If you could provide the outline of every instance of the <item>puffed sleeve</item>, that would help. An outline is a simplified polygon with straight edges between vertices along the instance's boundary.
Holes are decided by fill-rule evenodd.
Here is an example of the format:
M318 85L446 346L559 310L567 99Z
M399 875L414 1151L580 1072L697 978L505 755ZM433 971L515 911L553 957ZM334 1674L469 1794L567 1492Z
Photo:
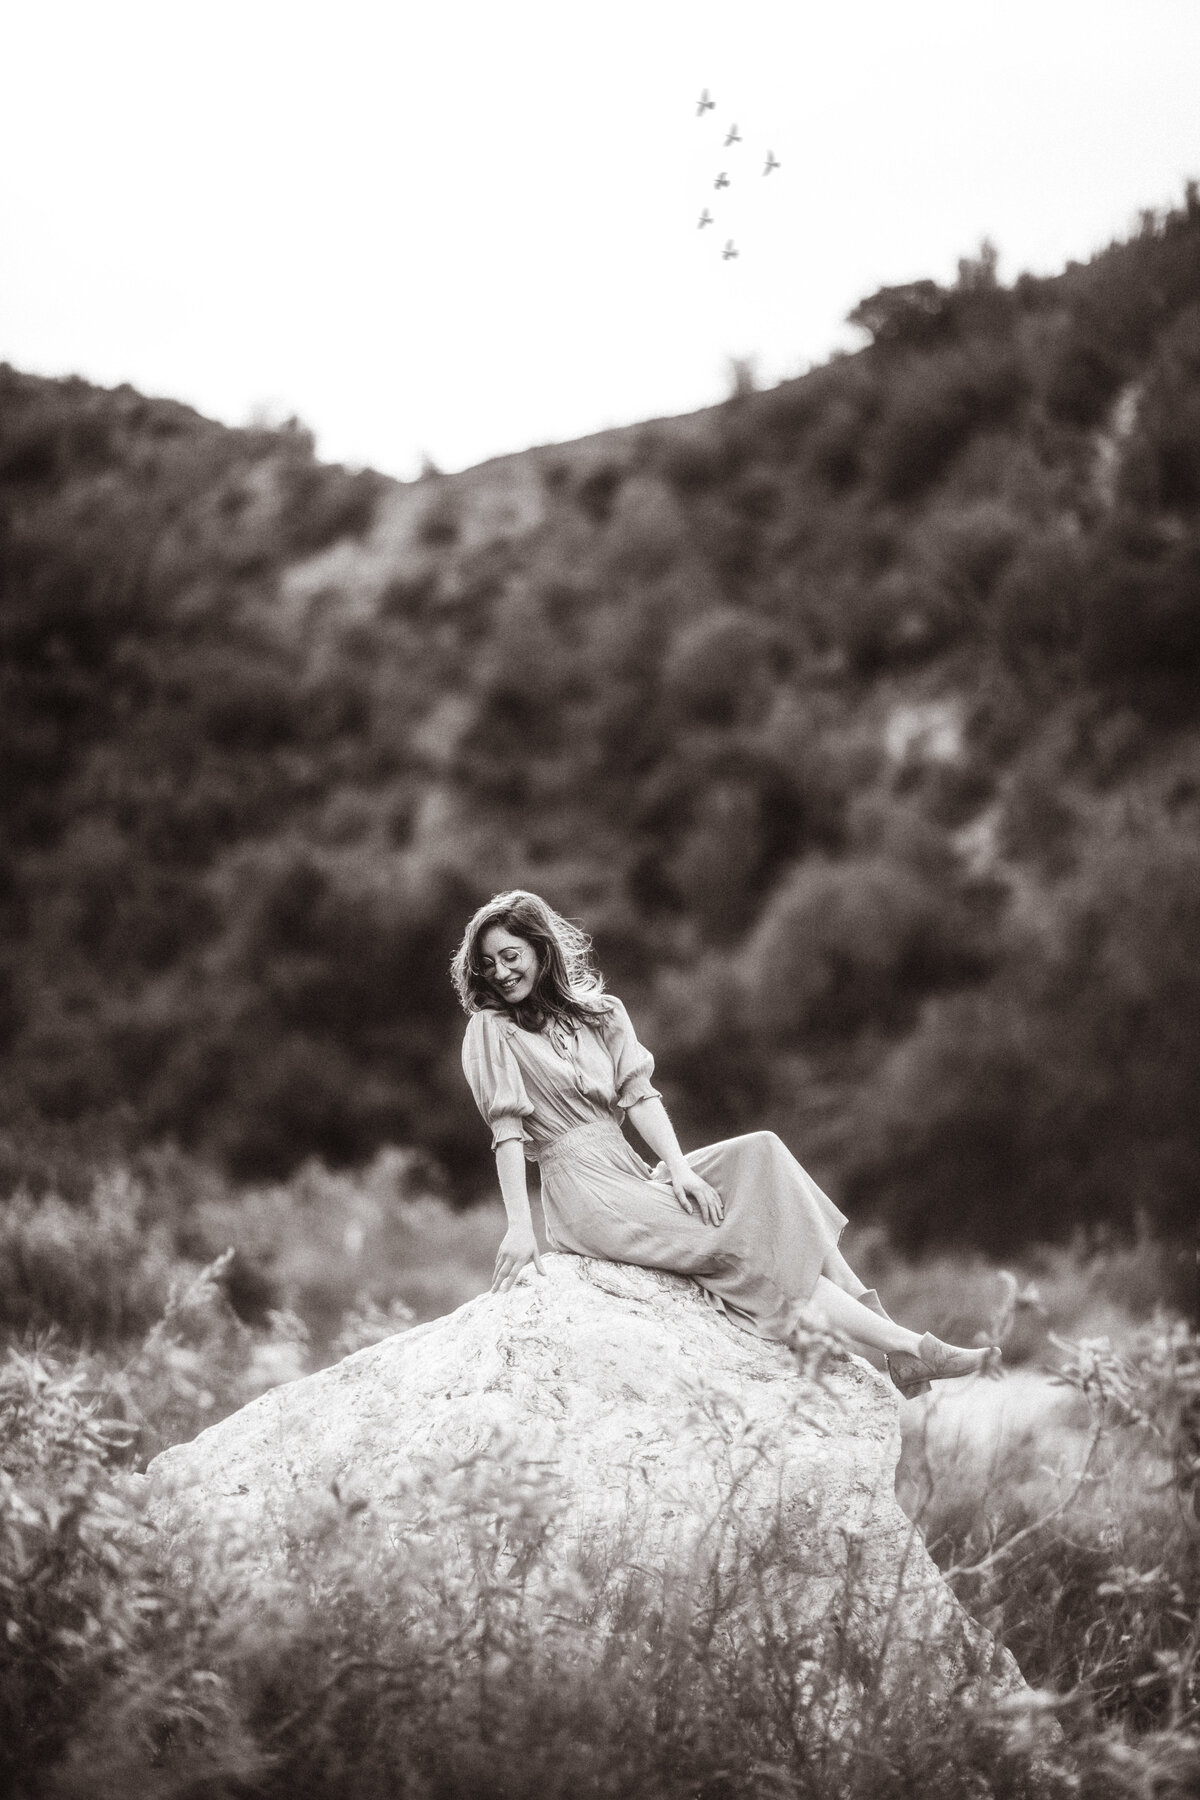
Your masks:
M654 1066L653 1055L640 1044L623 1003L613 995L607 996L609 1008L605 1036L613 1062L617 1103L624 1110L641 1099L662 1097L651 1082Z
M484 1011L471 1014L463 1044L462 1056L464 1071L482 1117L493 1127L492 1148L509 1139L528 1142L522 1121L534 1112L515 1055L505 1033L503 1023L494 1013Z

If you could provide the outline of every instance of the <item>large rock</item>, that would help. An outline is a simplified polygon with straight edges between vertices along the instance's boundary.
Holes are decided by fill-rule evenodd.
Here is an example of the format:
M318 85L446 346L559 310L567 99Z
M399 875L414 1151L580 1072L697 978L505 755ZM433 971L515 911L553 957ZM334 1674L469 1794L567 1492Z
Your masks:
M473 1580L481 1567L461 1502L463 1475L500 1551L501 1576L554 1593L556 1608L573 1581L596 1621L595 1581L609 1585L630 1565L659 1594L715 1581L725 1597L722 1630L733 1654L740 1634L785 1630L806 1656L834 1637L849 1686L913 1669L913 1658L895 1653L916 1641L924 1674L950 1689L1020 1686L1014 1663L958 1606L893 1495L899 1446L898 1401L885 1380L856 1358L826 1349L806 1359L735 1327L686 1279L623 1265L551 1254L544 1279L528 1269L507 1296L482 1295L447 1317L397 1335L311 1377L274 1389L192 1441L159 1455L149 1470L150 1511L176 1555L217 1535L265 1570L295 1567L298 1524L332 1494L377 1526L371 1580L387 1584L388 1556L378 1557L379 1520L398 1560L422 1531Z

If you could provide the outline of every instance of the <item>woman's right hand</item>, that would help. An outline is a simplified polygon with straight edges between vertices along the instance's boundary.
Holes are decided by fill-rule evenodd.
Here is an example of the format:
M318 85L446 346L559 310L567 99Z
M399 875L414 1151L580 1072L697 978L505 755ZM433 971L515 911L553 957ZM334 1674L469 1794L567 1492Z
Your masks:
M667 1178L680 1205L688 1212L696 1212L707 1223L714 1226L719 1224L724 1214L724 1203L718 1191L686 1163L682 1162L676 1169L667 1169Z
M544 1269L532 1227L509 1227L499 1247L490 1292L503 1293L512 1288L522 1270L532 1261L538 1274L544 1276Z

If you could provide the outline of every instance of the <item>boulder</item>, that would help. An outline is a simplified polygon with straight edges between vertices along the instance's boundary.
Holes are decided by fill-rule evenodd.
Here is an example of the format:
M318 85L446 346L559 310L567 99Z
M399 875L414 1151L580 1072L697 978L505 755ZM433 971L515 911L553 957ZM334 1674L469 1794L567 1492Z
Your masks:
M311 1521L332 1505L364 1534L364 1568L381 1592L403 1564L411 1593L416 1544L437 1547L437 1591L446 1594L446 1564L457 1562L461 1582L516 1583L560 1616L572 1593L598 1642L635 1573L646 1607L702 1591L728 1653L769 1636L826 1669L834 1645L844 1702L868 1682L910 1681L915 1647L923 1675L947 1692L1020 1690L1015 1664L958 1605L893 1496L900 1441L895 1391L871 1367L819 1339L796 1351L745 1333L685 1278L568 1255L546 1255L544 1277L528 1268L507 1295L483 1294L446 1317L401 1333L312 1376L275 1388L195 1438L160 1455L148 1469L148 1511L174 1557L216 1541L264 1572L303 1568L307 1581L319 1580L321 1550Z

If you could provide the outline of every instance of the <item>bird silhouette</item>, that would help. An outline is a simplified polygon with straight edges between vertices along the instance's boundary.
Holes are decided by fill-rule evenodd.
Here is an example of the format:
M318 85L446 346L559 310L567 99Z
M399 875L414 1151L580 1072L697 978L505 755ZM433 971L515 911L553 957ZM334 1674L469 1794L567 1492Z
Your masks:
M706 207L702 212L698 224L698 228L702 229L714 222L712 216L708 211Z
M727 242L722 252L722 260L729 260L737 258L739 253L734 244L732 239L726 241Z
M715 108L715 102L710 98L708 89L704 88L697 104L697 117L702 116L704 112Z
M738 131L736 121L731 126L725 138L724 143L725 147L729 147L733 144L743 141Z
M714 188L719 190L730 186L730 180L725 171L721 171L717 176L714 182Z
M767 160L763 172L764 176L769 175L773 169L779 168L782 164L774 157L773 151L768 150Z

